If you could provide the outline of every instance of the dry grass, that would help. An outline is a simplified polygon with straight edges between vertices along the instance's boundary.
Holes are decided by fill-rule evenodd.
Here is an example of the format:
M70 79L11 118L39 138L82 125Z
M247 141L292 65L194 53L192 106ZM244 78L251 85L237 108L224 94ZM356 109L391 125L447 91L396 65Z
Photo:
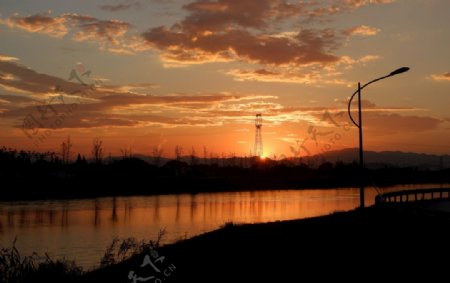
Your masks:
M115 238L109 247L107 248L105 253L100 262L100 268L104 267L118 263L128 259L134 255L144 253L148 253L160 247L160 243L166 234L166 230L160 230L156 239L157 240L143 240L139 241L134 238L130 237L125 239Z
M79 276L83 273L82 268L77 266L74 261L69 261L65 259L53 260L46 253L43 257L35 253L30 256L22 256L15 245L17 240L17 237L13 242L11 248L0 248L0 283L45 282L69 282Z
M31 256L22 256L16 246L17 238L13 242L11 248L0 248L0 283L20 283L37 282L56 283L77 281L84 273L81 267L77 266L75 262L64 259L53 260L47 253L43 257L34 252ZM104 267L118 263L127 259L134 255L142 253L149 253L160 247L160 244L166 233L166 230L161 230L155 240L143 240L139 241L134 238L121 239L115 238L105 252L100 262L100 267Z

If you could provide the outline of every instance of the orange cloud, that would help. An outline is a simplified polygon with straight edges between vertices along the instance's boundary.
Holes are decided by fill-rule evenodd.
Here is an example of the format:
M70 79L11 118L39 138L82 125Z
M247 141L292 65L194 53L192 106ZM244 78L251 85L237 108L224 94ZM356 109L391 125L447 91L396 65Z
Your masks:
M372 4L387 4L395 2L397 0L345 0L345 4L349 6L357 8L360 7Z
M147 83L134 83L136 84L116 85L103 85L99 87L102 90L115 92L128 93L144 93L148 92L149 89L153 89L158 87L158 85L157 84Z
M15 57L2 54L0 54L0 61L7 61L5 62L12 61L16 61L19 59Z
M7 73L12 75L15 79L11 80L0 77L0 85L4 88L10 88L25 93L20 96L16 94L0 96L2 107L1 112L2 118L12 120L16 126L20 127L25 118L31 115L37 119L42 118L42 127L59 129L64 128L87 128L107 126L120 126L135 127L147 125L157 125L165 127L220 125L228 120L214 112L219 109L234 109L241 112L239 116L230 120L243 119L243 111L256 111L273 108L272 104L264 101L276 99L275 96L248 95L220 93L212 94L177 94L160 96L154 95L146 95L129 92L130 88L140 87L149 88L154 84L143 84L103 86L92 89L79 84L52 76L39 73L15 62L0 61L0 74ZM89 90L88 94L79 94L81 88ZM60 86L58 94L54 91L56 85ZM49 115L52 119L43 119Z
M63 37L68 33L68 29L66 25L66 19L63 17L52 17L47 14L38 14L25 17L21 17L17 14L14 15L5 20L1 20L0 24L1 23L5 24L11 28L19 28L25 30L29 32L33 32L46 34L55 37Z
M324 16L336 14L363 7L372 4L388 4L393 2L396 0L339 0L337 1L329 1L333 3L329 5L324 1L320 1L309 3L312 8L307 10L307 14L309 15L310 19L315 19L320 18ZM318 5L320 7L313 7Z
M5 95L1 94L0 97L0 103L4 109L3 110L13 109L19 105L24 106L26 106L37 102L37 100L26 96L10 95Z
M252 121L253 115L245 112L251 111L256 112L271 106L273 104L262 102L255 102L251 100L258 100L260 96L227 95L222 94L200 95L142 96L121 94L101 97L95 103L82 103L78 101L71 103L55 103L47 104L43 102L35 101L32 105L26 100L11 99L10 96L0 97L1 100L13 102L15 107L7 107L2 114L2 118L7 118L19 122L31 116L40 121L42 128L88 128L106 126L133 126L158 125L163 127L220 125L226 123L245 120ZM239 110L239 115L233 115L231 111L217 111L215 110L225 105ZM47 106L45 115L41 110ZM16 125L21 128L21 123Z
M1 80L0 85L14 88L28 93L21 95L13 94L0 96L1 110L1 117L20 128L25 118L31 115L37 119L41 119L42 127L51 129L111 127L141 127L153 125L166 128L215 126L229 124L253 124L255 113L264 113L266 123L270 125L305 122L322 127L332 127L330 123L323 120L324 114L328 111L334 113L337 118L346 120L346 101L338 102L337 107L330 109L322 107L288 107L276 101L278 96L222 93L202 94L185 94L159 95L142 94L129 92L130 87L153 87L153 84L145 84L101 86L91 90L87 98L71 92L81 88L80 84L37 72L15 62L7 61L0 61L0 73L7 73L13 76L15 80ZM378 107L369 101L363 101L365 112L366 125L373 131L379 131L388 124L392 130L401 131L403 126L405 131L423 131L440 126L441 120L431 117L404 116L388 113L392 111L414 111L419 109ZM262 69L256 71L256 74L272 76L276 72ZM55 85L63 86L59 93L54 93ZM42 119L47 114L52 119ZM41 112L43 108L47 109L46 114ZM411 122L415 126L405 127Z
M336 5L331 5L333 6L328 6L316 8L308 12L308 14L310 17L311 18L319 18L324 16L325 15L330 15L338 13L342 11L344 7L340 7Z
M225 73L231 75L235 80L240 81L249 81L272 82L288 83L303 84L315 84L319 86L326 84L344 85L348 85L350 83L342 79L334 78L332 73L327 76L322 75L318 72L298 72L286 70L270 70L266 68L262 69L252 70L234 69Z
M380 59L381 57L377 55L366 55L362 57L355 59L348 56L342 56L337 64L337 65L341 64L345 66L350 67L353 65L360 63L366 63Z
M436 81L450 81L450 72L445 72L447 73L439 74L435 74L431 75L431 78Z
M380 31L380 29L372 27L371 27L364 25L362 25L360 26L348 29L344 31L344 34L348 35L367 36L373 36L379 33Z
M347 69L351 68L356 64L365 64L372 61L377 60L382 57L375 55L367 55L357 59L354 59L348 56L343 56L333 63L329 63L325 66L308 65L306 66L294 66L290 65L286 66L267 66L263 68L251 70L252 69L233 69L226 72L226 73L238 81L250 81L273 82L288 83L303 84L307 84L319 86L328 85L338 85L351 86L353 83L341 78L342 73L337 69L340 67Z
M31 32L41 33L56 37L62 37L68 34L71 28L75 28L75 34L73 35L73 39L79 41L91 40L118 45L131 26L129 23L117 20L101 20L91 16L74 14L63 14L58 17L52 17L49 12L48 14L39 14L22 17L17 14L14 15L5 20L1 20L0 23L5 24L11 28L19 28Z
M14 107L8 107L2 114L3 118L12 119L18 123L31 116L40 121L42 128L60 129L65 128L89 128L107 126L124 126L133 127L153 125L158 125L164 127L189 126L206 126L221 125L225 123L233 123L237 121L251 122L253 118L253 113L271 107L272 103L260 102L252 102L256 99L260 96L225 95L221 94L203 95L142 96L122 94L118 95L100 97L96 103L56 103L48 104L36 101L32 106L28 103L25 107L23 101L17 101ZM238 109L239 115L235 115L230 111L216 111L221 105ZM47 106L45 115L41 110ZM18 128L23 124L16 124ZM4 97L6 101L10 97Z

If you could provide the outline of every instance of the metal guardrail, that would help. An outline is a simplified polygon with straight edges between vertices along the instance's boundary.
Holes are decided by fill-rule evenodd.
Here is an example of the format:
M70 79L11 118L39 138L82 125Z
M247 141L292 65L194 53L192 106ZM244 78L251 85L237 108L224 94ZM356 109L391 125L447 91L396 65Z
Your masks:
M431 188L429 189L423 189L409 190L399 191L382 194L377 195L375 199L375 204L388 203L398 203L413 202L429 200L446 199L450 199L450 188Z

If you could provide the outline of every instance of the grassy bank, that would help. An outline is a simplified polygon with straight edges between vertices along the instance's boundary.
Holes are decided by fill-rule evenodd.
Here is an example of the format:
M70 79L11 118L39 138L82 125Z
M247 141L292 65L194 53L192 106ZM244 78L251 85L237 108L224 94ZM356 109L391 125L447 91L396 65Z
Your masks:
M358 270L365 273L367 277L382 275L389 270L396 274L426 271L432 262L434 272L447 270L447 259L440 260L439 255L450 255L450 233L448 229L450 223L448 213L427 212L408 207L397 208L385 207L372 207L362 211L354 211L301 220L286 221L262 224L240 225L229 224L221 229L158 249L159 254L165 256L165 261L161 265L161 274L151 270L151 274L166 282L281 282L321 281L331 279L339 280L359 279ZM145 273L149 271L148 267L140 267L146 255L141 254L125 262L86 274L79 282L125 282L130 271ZM439 270L441 263L446 269ZM167 269L169 276L162 274Z
M16 238L11 247L0 248L0 283L42 282L70 282L79 279L83 274L82 269L75 264L75 262L63 259L59 260L55 260L51 258L46 254L43 256L36 254L23 256L15 246Z

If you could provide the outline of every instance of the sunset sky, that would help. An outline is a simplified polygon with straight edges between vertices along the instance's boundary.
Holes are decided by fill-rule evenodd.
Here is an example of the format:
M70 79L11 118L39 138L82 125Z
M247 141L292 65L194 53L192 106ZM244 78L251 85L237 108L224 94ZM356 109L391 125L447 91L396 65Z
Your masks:
M265 156L299 156L358 146L357 127L350 126L346 110L348 98L355 91L358 81L364 83L404 66L412 68L409 72L375 83L363 91L365 150L407 151L442 154L450 154L450 0L337 0L333 1L255 0L124 0L111 1L89 0L64 1L60 0L0 0L0 145L33 150L58 150L63 139L70 135L74 151L89 155L94 137L103 140L105 152L118 155L121 148L132 148L133 152L149 155L154 147L162 147L165 156L174 156L174 145L180 145L188 155L193 147L199 156L203 156L203 147L215 155L248 154L253 151L255 132L254 120L257 113L263 113L262 133Z

